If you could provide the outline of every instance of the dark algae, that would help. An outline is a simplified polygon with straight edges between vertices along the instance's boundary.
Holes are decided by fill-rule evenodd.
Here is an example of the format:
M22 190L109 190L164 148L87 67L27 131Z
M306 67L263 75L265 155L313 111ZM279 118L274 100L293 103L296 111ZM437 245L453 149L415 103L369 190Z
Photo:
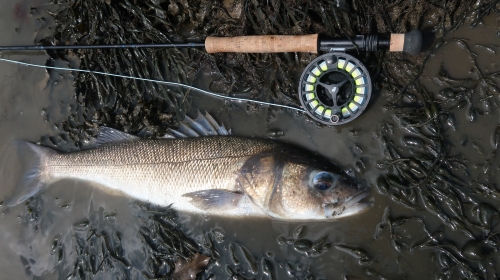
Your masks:
M500 103L500 39L498 28L500 20L500 1L462 0L440 1L345 1L273 0L267 1L75 0L33 1L11 1L16 24L14 32L44 45L161 43L202 41L208 36L275 35L299 35L319 33L335 37L374 33L404 33L418 28L431 37L424 51L416 56L400 53L354 51L350 53L366 66L373 80L372 99L361 116L350 124L333 128L315 122L306 115L251 103L213 101L192 90L143 81L85 73L65 73L47 69L47 78L40 83L50 90L50 101L39 105L16 100L21 95L4 80L6 98L0 101L0 125L16 122L12 111L19 115L32 109L48 128L37 142L66 151L82 150L93 144L99 127L108 126L145 138L162 137L169 128L178 128L187 113L198 110L215 110L217 120L231 122L235 115L245 119L229 125L236 133L297 143L341 163L342 167L372 188L373 206L369 211L331 223L303 222L290 223L253 219L230 220L185 215L170 208L152 206L87 188L83 183L61 182L15 207L9 207L9 196L13 188L0 192L0 226L5 237L0 247L8 258L0 260L2 270L11 265L21 268L17 275L35 279L433 279L496 279L500 270L500 191L498 150L500 145L499 107ZM318 55L303 53L250 54L221 53L210 55L201 49L48 50L45 64L49 66L68 66L102 72L183 83L233 97L249 98L299 107L297 88L302 70ZM65 81L71 83L68 105L57 98L56 91L69 91L61 86ZM26 136L17 129L11 138L0 136L2 154L10 141ZM36 24L36 35L23 33L23 26L32 21ZM33 79L20 68L7 73ZM7 168L11 159L6 156L0 163ZM13 104L24 104L18 112Z
M293 247L296 252L303 254L307 257L317 257L328 251L332 246L327 235L320 236L318 239L314 240L309 239L305 236L306 226L304 225L300 225L293 231L293 235L291 237L287 238L283 236L278 237L277 241L278 245L283 246L288 244Z

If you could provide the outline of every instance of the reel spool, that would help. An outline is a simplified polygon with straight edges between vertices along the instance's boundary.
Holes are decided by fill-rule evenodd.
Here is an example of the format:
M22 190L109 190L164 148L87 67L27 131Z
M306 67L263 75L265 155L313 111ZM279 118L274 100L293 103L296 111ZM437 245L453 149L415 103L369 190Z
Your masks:
M307 66L301 76L299 84L299 95L301 103L308 115L317 121L327 125L341 125L350 122L359 116L366 108L371 96L372 88L371 79L369 73L363 64L359 60L348 54L336 52L331 52L318 57Z

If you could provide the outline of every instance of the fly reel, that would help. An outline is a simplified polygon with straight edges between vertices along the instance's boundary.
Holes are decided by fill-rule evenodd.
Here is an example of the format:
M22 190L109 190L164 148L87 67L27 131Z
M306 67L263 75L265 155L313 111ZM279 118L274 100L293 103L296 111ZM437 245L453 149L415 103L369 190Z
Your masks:
M352 56L345 53L335 52L331 52L318 57L307 66L301 76L299 84L299 95L301 103L309 116L322 123L328 125L341 125L350 122L359 116L366 108L371 96L372 86L369 73L363 64L357 59Z

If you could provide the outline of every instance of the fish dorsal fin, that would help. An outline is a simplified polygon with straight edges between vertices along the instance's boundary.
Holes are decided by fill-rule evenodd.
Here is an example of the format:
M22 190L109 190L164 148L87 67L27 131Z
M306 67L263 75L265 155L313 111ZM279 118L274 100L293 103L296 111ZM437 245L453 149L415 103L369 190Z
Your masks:
M186 124L189 124L186 122L181 122L179 127L178 130L180 132L188 137L199 137L200 135L194 130ZM187 115L186 118L188 118Z
M132 135L126 133L112 128L106 127L101 127L97 135L96 144L98 146L114 143L118 143L136 141L142 138Z
M205 116L198 111L198 115L194 120L188 116L186 116L185 120L180 123L180 127L176 130L172 129L169 129L169 132L161 138L184 138L205 136L226 135L231 135L230 130L228 131L223 124L219 125L211 115L207 112Z
M213 127L207 119L208 118L205 118L202 113L198 111L198 115L196 119L194 121L200 125L201 127L205 129L208 135L218 135L216 128ZM207 113L206 113L207 115L209 114Z
M214 135L209 133L209 132L201 123L197 122L199 118L198 116L195 120L192 119L188 116L186 116L185 120L196 133L201 136L207 136ZM199 115L201 115L200 112Z
M219 125L211 115L207 112L205 115L205 116L207 120L217 132L218 135L229 135L228 131L226 129L223 124Z

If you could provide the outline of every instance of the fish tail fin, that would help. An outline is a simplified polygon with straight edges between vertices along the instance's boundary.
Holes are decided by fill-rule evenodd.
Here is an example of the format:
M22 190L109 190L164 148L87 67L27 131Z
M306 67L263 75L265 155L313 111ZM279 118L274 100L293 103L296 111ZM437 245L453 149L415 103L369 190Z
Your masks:
M9 200L8 205L11 206L16 205L25 201L30 197L39 192L46 184L50 178L49 170L47 170L46 160L52 154L57 153L54 150L24 141L18 140L15 143L23 170L24 170L23 174L16 188L14 196Z

